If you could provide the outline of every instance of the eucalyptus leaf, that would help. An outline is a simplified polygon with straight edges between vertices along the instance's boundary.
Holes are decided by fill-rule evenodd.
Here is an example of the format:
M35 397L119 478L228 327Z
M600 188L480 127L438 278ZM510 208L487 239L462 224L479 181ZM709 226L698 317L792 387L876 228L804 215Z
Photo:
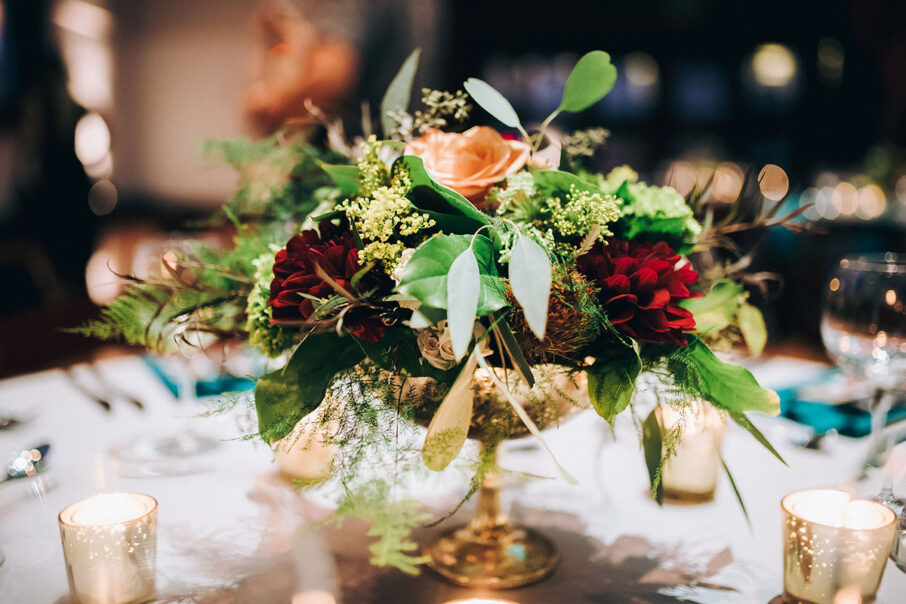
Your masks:
M487 82L476 78L469 78L464 84L465 89L475 102L491 115L510 128L520 128L521 124L517 114L507 99Z
M513 294L522 307L528 325L539 341L544 341L551 288L551 265L547 252L529 237L520 236L511 251L509 266L509 279Z
M448 273L454 261L472 242L473 235L450 235L436 234L417 247L404 270L397 290L420 301L423 306L439 309L448 309ZM474 237L472 248L479 267L480 286L478 307L476 315L481 316L508 306L505 291L498 276L496 265L493 259L494 250L491 241L486 237L480 235Z
M633 347L615 347L614 351L606 357L596 359L595 363L587 370L588 384L588 393L593 406L599 415L612 425L616 416L626 409L631 401L635 388L635 383L642 367L640 357Z
M470 356L437 410L428 427L424 446L422 452L422 458L427 467L434 471L442 471L457 456L467 438L472 416L474 395L472 387L473 376L478 361L477 357L478 353L476 349Z
M663 487L660 475L663 451L663 440L660 423L655 408L645 419L642 426L642 442L646 466L648 471L652 496L660 506L663 501Z
M468 351L471 339L477 312L481 285L478 263L471 247L467 247L451 264L447 277L447 318L453 350L457 361L463 358Z
M341 194L346 197L355 196L359 194L359 171L357 166L353 165L338 165L323 163L319 164L321 168L331 179L338 188Z
M616 81L617 73L616 69L612 64L609 54L599 50L586 53L576 64L567 79L559 109L560 111L576 112L583 111L604 97L613 87Z
M330 383L338 372L353 367L364 358L363 352L352 337L339 337L333 332L309 335L299 346L284 369L265 374L256 381L255 400L260 434L267 440L276 441L288 435L299 421L317 408L321 404Z
M737 319L738 325L749 351L750 355L754 357L760 356L763 351L767 341L767 329L761 311L756 307L744 302L738 309Z
M384 134L388 137L395 124L393 119L388 114L394 111L407 111L410 100L412 88L421 50L416 48L407 58L391 82L381 102L381 123Z

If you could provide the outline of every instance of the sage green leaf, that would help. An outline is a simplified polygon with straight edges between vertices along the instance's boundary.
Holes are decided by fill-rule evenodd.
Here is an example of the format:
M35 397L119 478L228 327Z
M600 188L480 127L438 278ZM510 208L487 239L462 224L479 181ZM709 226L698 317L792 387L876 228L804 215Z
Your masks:
M702 297L683 300L679 305L693 313L696 325L696 330L700 333L718 332L732 323L739 309L744 291L742 285L727 279L721 279L714 282L706 295Z
M478 351L474 350L438 408L428 427L422 454L423 461L428 468L434 471L442 471L457 456L467 438L472 416L474 396L472 386L473 375L478 361Z
M772 415L779 414L779 398L775 391L762 388L747 369L717 359L707 346L697 338L691 338L687 347L676 351L667 360L667 367L674 375L683 376L682 388L710 402L721 409L733 413L741 413L747 411L757 411Z
M265 374L256 381L255 400L260 435L271 443L288 435L299 421L320 406L330 382L338 372L353 367L364 358L363 352L352 337L339 337L333 332L310 335L301 343L284 369Z
M359 171L357 166L353 165L336 165L320 163L321 168L331 179L339 189L341 194L346 197L357 196L359 193Z
M404 270L397 290L419 300L423 306L439 309L448 309L448 291L447 284L448 274L455 259L469 246L474 236L468 235L450 235L436 234L417 247ZM475 237L472 249L478 264L480 284L478 308L475 315L482 316L508 306L503 286L498 276L496 265L493 259L494 252L492 242L486 237L480 235Z
M731 412L730 417L739 425L748 431L761 444L779 460L785 465L788 465L782 457L761 432L743 413L735 412Z
M767 331L763 316L759 309L749 304L744 302L739 308L737 316L738 325L750 353L754 357L758 357L763 351L767 341Z
M468 351L476 317L481 286L478 263L471 248L467 247L451 264L447 277L447 319L450 332L452 346L457 362L464 357Z
M512 106L502 94L485 81L475 78L469 78L464 84L465 90L479 106L505 125L511 128L517 128L521 126L519 118Z
M722 455L720 457L721 463L729 481L746 520L747 524L751 527L751 523L749 515L743 499L735 481Z
M605 357L596 359L595 363L587 370L589 396L593 406L599 415L612 425L616 416L626 409L630 402L635 389L635 383L642 367L641 359L633 347L620 347L616 351Z
M404 155L396 160L395 164L402 164L408 171L411 184L408 196L414 207L434 220L441 229L448 233L473 233L481 226L490 224L490 218L457 192L442 185L433 179L425 167L422 159L416 156Z
M586 53L576 64L568 77L564 90L559 110L573 112L583 111L604 97L613 87L616 81L617 73L616 69L612 64L609 54L599 50Z
M603 193L601 189L583 180L574 174L567 172L556 170L541 170L532 173L534 183L536 190L547 193L569 192L572 186L579 191L603 195Z
M381 123L384 134L388 137L395 124L388 114L394 111L403 111L408 110L414 78L417 70L420 53L420 49L415 49L407 58L391 82L381 102Z
M646 465L649 475L651 494L659 506L663 501L663 487L660 474L662 459L663 440L660 423L655 408L646 418L642 426L642 443Z
M535 383L534 377L530 366L525 358L524 354L509 325L506 321L497 322L494 313L490 313L490 318L494 324L493 330L499 337L505 353L510 360L512 365L515 369L526 382L529 388L533 387Z
M528 325L539 341L544 341L551 288L551 265L547 252L529 237L520 236L511 251L509 266L509 281L514 296L522 307Z

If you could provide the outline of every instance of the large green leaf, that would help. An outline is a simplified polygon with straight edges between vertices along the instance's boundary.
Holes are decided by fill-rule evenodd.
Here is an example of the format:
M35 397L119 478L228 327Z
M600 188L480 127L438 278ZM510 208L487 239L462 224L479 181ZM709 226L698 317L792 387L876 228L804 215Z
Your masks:
M663 500L663 487L660 475L663 451L663 439L659 420L656 413L657 409L653 409L642 424L642 442L646 466L648 471L652 496L660 506Z
M595 409L608 423L612 424L617 415L627 408L630 402L635 389L635 382L641 370L642 365L638 354L633 347L615 347L611 355L596 359L595 363L587 370L589 397Z
M298 348L284 369L266 374L257 380L255 398L260 434L268 441L279 440L290 433L298 421L316 409L321 403L329 385L337 372L353 367L364 358L363 352L352 337L339 337L333 332L309 335Z
M454 261L451 265L447 277L447 316L453 350L457 361L461 360L468 351L474 327L478 306L481 284L478 263L471 248L467 247Z
M465 89L475 102L491 115L510 128L520 128L520 121L513 107L502 94L485 81L475 78L469 78L464 84Z
M579 191L591 193L603 194L600 188L586 182L574 174L567 172L556 170L541 170L533 173L533 177L535 188L540 191L549 193L566 192L573 186Z
M394 126L394 120L389 117L390 112L408 110L414 78L417 71L420 49L415 49L407 58L391 82L381 102L381 122L384 133L387 137Z
M720 279L713 283L708 293L702 297L683 300L680 305L693 313L696 325L696 330L701 333L716 332L723 329L732 323L740 305L744 291L742 285L727 279Z
M400 281L399 291L417 299L425 306L438 309L448 309L447 281L450 268L454 261L470 244L473 237L469 235L448 235L436 234L418 247L407 264ZM486 237L480 235L475 237L475 241L472 247L479 268L480 290L476 316L482 316L508 306L505 291L498 276L492 242Z
M612 65L609 54L599 50L588 53L581 57L569 75L565 86L559 110L573 112L583 111L605 96L613 87L616 81L617 73L616 68Z
M528 237L520 236L512 249L509 265L509 280L514 296L521 306L528 325L540 342L544 340L551 288L551 266L548 254L541 246Z
M359 195L359 171L357 166L353 165L336 165L320 163L320 167L331 179L339 189L342 195L348 197Z
M761 387L749 371L742 367L724 362L716 358L709 348L697 338L691 338L687 347L678 351L668 358L667 363L668 370L683 380L682 386L684 390L694 393L718 407L729 412L740 413L747 411L757 411L773 415L779 414L779 397L775 392Z
M466 229L462 233L471 233L481 226L490 224L491 220L488 216L480 211L464 197L457 192L436 182L425 168L423 160L419 157L410 155L405 155L396 160L407 168L411 182L409 198L416 208L438 221L438 225L446 232L451 232L445 225L441 224L440 220L453 219L450 223Z

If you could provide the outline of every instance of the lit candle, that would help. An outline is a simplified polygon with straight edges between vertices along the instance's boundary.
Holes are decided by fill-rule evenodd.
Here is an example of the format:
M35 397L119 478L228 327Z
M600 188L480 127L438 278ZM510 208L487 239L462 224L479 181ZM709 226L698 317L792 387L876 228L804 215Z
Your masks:
M788 603L809 602L815 604L833 604L840 594L859 595L859 601L864 603L873 602L882 578L894 533L896 516L887 506L868 500L853 500L846 492L834 490L805 490L788 495L782 500L784 541L784 601Z
M71 504L60 513L59 522L64 556L73 604L123 604L141 602L153 597L156 553L157 502L152 496L135 493L102 493Z
M334 445L325 443L320 431L335 428L333 424L323 422L319 417L302 419L290 434L281 440L274 443L273 448L276 463L280 474L290 480L315 480L322 479L328 475L335 452Z
M681 436L673 454L666 459L662 472L662 485L665 499L690 502L703 502L712 500L720 470L720 449L725 427L724 419L716 409L706 402L697 401L679 411L667 405L659 407L659 417L664 434L677 428L681 429Z

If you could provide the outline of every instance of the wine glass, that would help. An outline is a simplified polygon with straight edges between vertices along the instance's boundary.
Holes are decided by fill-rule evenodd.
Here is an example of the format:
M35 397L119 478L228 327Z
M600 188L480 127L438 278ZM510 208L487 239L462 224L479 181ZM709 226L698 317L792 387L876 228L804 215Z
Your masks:
M871 406L870 453L865 465L877 465L878 458L885 453L887 446L882 432L887 420L887 414L896 397L894 391L906 382L906 255L889 252L884 253L848 256L840 260L825 289L821 326L822 339L829 354L848 378L871 383L875 392Z

